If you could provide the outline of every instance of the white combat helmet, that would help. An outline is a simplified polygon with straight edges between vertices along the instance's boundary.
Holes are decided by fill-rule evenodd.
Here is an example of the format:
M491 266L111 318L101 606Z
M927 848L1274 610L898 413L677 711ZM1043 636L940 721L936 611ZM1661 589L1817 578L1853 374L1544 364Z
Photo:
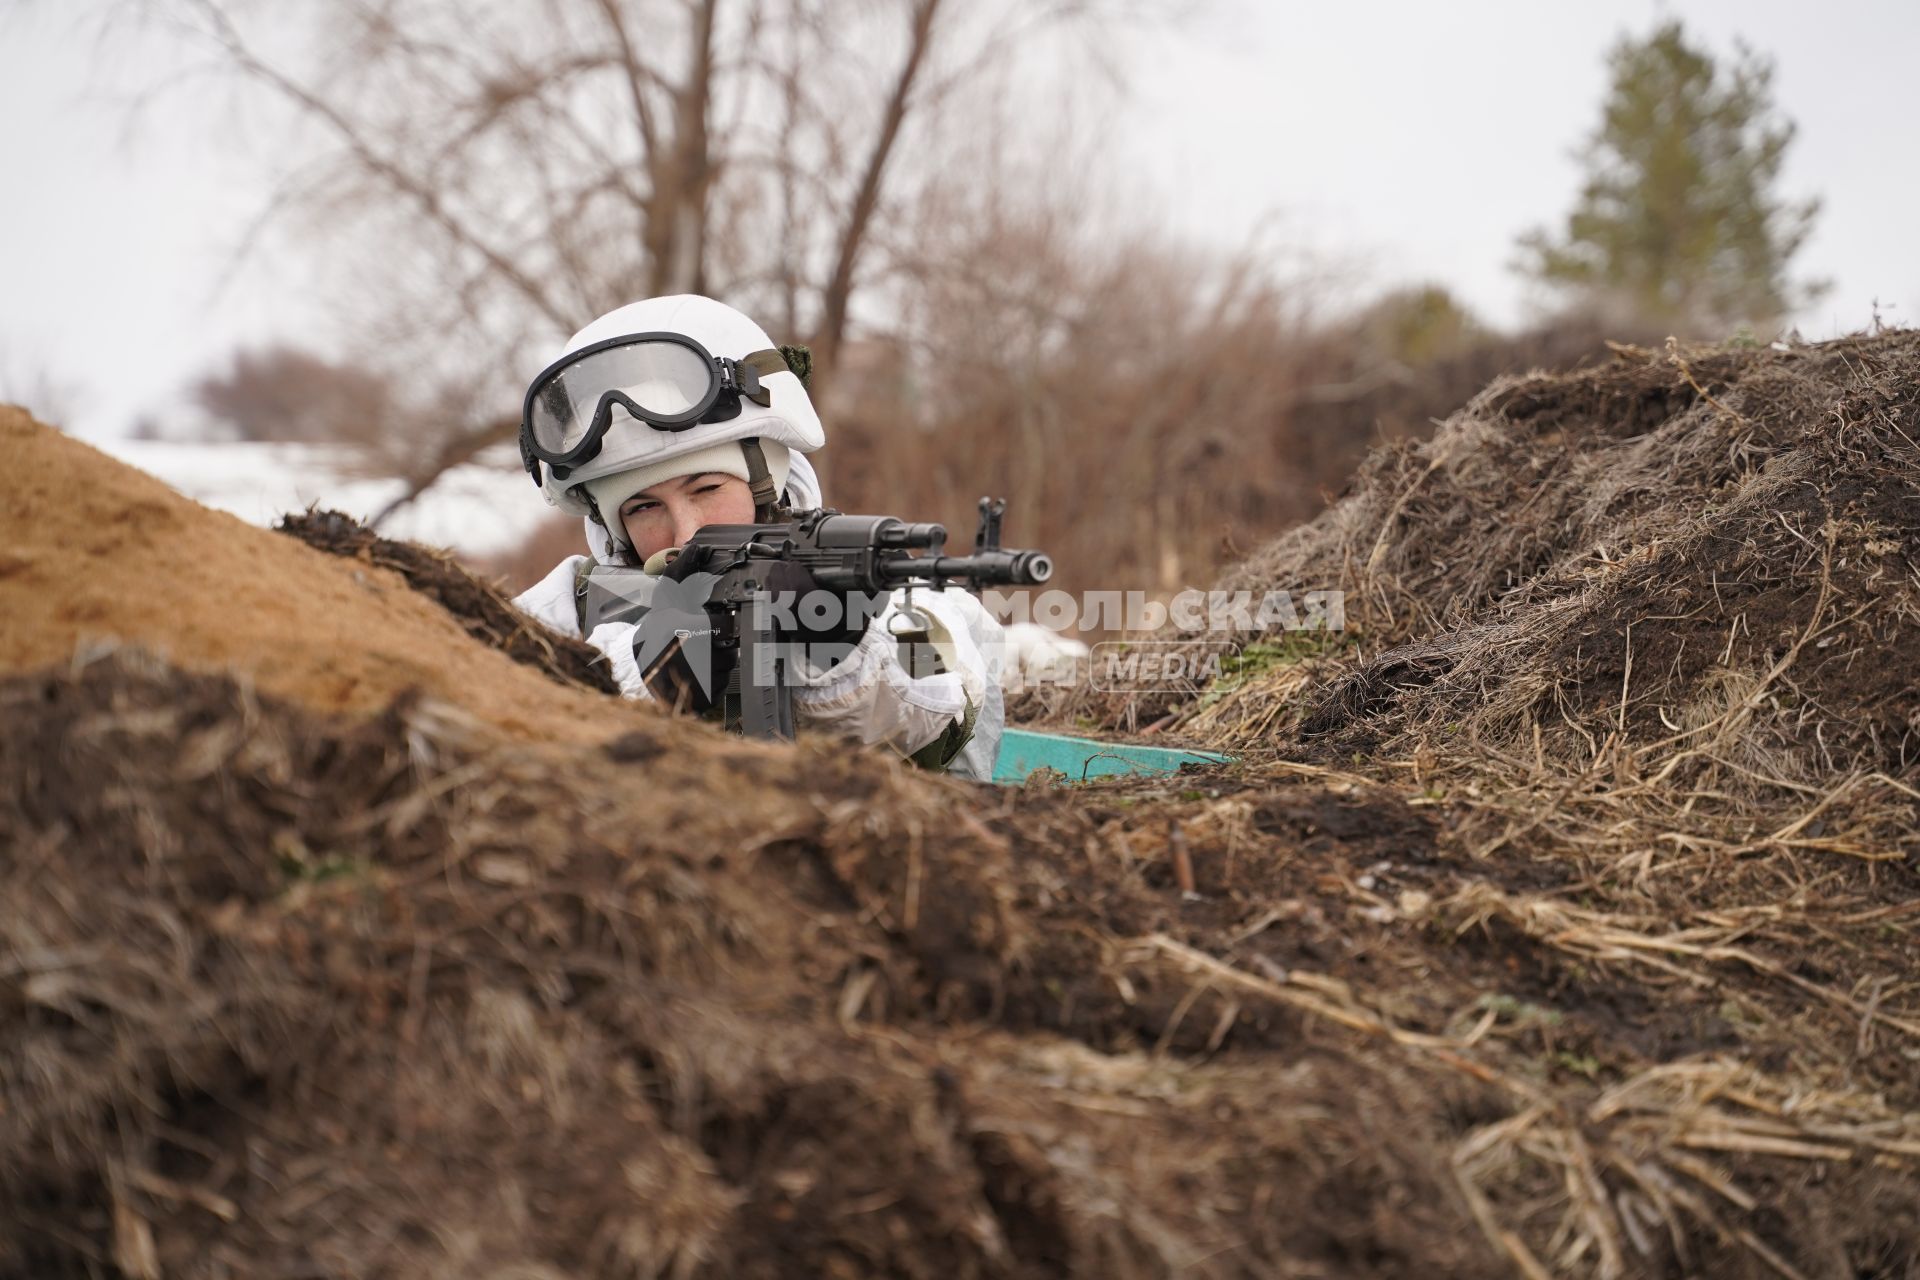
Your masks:
M759 376L767 405L742 399L739 414L723 421L701 423L676 431L656 428L615 404L598 453L556 477L553 465L539 464L540 485L548 504L575 515L590 516L590 482L628 472L641 472L651 483L685 473L673 464L693 465L718 445L758 438L775 482L814 488L813 473L800 456L823 446L824 430L800 377L785 367ZM763 329L743 313L713 299L697 295L671 295L629 304L603 315L572 336L557 360L623 336L647 333L679 334L696 341L713 357L737 360L776 348ZM646 405L648 387L606 388L623 391ZM796 506L817 505L817 492L793 494Z

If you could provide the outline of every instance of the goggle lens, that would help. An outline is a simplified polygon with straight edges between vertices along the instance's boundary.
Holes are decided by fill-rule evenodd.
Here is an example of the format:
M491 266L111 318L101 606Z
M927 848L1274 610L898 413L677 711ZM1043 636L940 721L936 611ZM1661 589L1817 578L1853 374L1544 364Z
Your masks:
M711 402L719 376L714 364L689 347L672 342L644 341L595 351L555 372L537 392L531 405L530 422L537 445L550 454L563 455L577 446L589 429L604 397L610 392L620 392L648 415L668 422L680 419Z

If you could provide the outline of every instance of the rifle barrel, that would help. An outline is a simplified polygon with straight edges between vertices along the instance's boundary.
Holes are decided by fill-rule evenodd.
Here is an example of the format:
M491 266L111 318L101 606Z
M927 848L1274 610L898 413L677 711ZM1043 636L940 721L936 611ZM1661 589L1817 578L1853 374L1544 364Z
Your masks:
M978 585L1036 585L1049 580L1053 570L1051 559L1043 552L1028 550L993 550L958 556L933 556L901 559L887 562L888 575L898 579L893 585L936 578L974 583Z

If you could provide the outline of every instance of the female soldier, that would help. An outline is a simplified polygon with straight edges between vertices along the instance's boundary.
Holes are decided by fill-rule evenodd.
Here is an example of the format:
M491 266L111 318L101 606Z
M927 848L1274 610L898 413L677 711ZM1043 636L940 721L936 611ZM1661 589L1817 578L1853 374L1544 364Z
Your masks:
M566 634L583 636L579 586L595 564L660 567L663 551L680 546L705 525L765 523L822 505L818 482L806 455L824 444L824 432L802 380L760 327L741 312L709 298L678 294L618 307L581 330L529 389L521 437L523 458L550 505L584 517L588 556L570 556L516 601L522 609ZM823 668L797 667L792 690L796 722L806 728L844 733L963 776L990 779L1004 719L1000 686L988 664L1001 651L1001 626L966 592L917 590L911 598L945 670L916 676L903 661L892 623L906 602L896 597L868 621L855 620L841 659ZM627 697L649 696L635 650L637 627L631 622L603 622L582 638L608 656L613 674Z

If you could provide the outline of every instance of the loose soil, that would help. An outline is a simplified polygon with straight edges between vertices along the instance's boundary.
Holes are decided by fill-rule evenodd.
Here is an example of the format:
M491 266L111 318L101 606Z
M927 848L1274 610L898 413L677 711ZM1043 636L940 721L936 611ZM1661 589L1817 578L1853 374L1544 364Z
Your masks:
M568 685L497 650L512 633L467 589L418 595L364 542L340 559L218 517L18 416L0 422L37 488L7 493L0 618L0 1275L983 1276L1906 1276L1920 1275L1920 999L1912 973L1920 914L1902 665L1915 519L1896 499L1914 481L1920 340L1892 335L1786 353L1627 353L1617 369L1497 384L1434 440L1378 458L1343 503L1240 568L1237 581L1347 586L1356 638L1185 702L1126 705L1078 693L1044 710L1232 747L1242 762L1159 780L1003 789L964 786L825 741L763 748ZM299 585L279 612L216 610L222 574L254 564ZM1694 653L1721 625L1715 607L1748 616L1719 666ZM160 508L139 539L95 534L136 501ZM99 561L84 620L55 565ZM1650 481L1607 451L1640 449Z
M277 529L319 550L397 571L412 588L437 602L462 623L469 634L515 659L563 682L606 694L618 694L618 686L599 652L586 643L530 624L503 589L469 570L450 553L387 539L342 512L311 510L285 515Z
M375 554L348 560L309 549L289 537L267 537L233 517L202 507L153 478L31 420L22 410L0 406L0 443L11 462L0 517L0 669L17 671L61 663L105 647L130 645L168 656L189 669L233 671L262 688L322 711L377 712L403 691L420 689L514 735L576 741L601 735L584 720L606 714L607 701L537 675L490 645L474 643L468 629Z

